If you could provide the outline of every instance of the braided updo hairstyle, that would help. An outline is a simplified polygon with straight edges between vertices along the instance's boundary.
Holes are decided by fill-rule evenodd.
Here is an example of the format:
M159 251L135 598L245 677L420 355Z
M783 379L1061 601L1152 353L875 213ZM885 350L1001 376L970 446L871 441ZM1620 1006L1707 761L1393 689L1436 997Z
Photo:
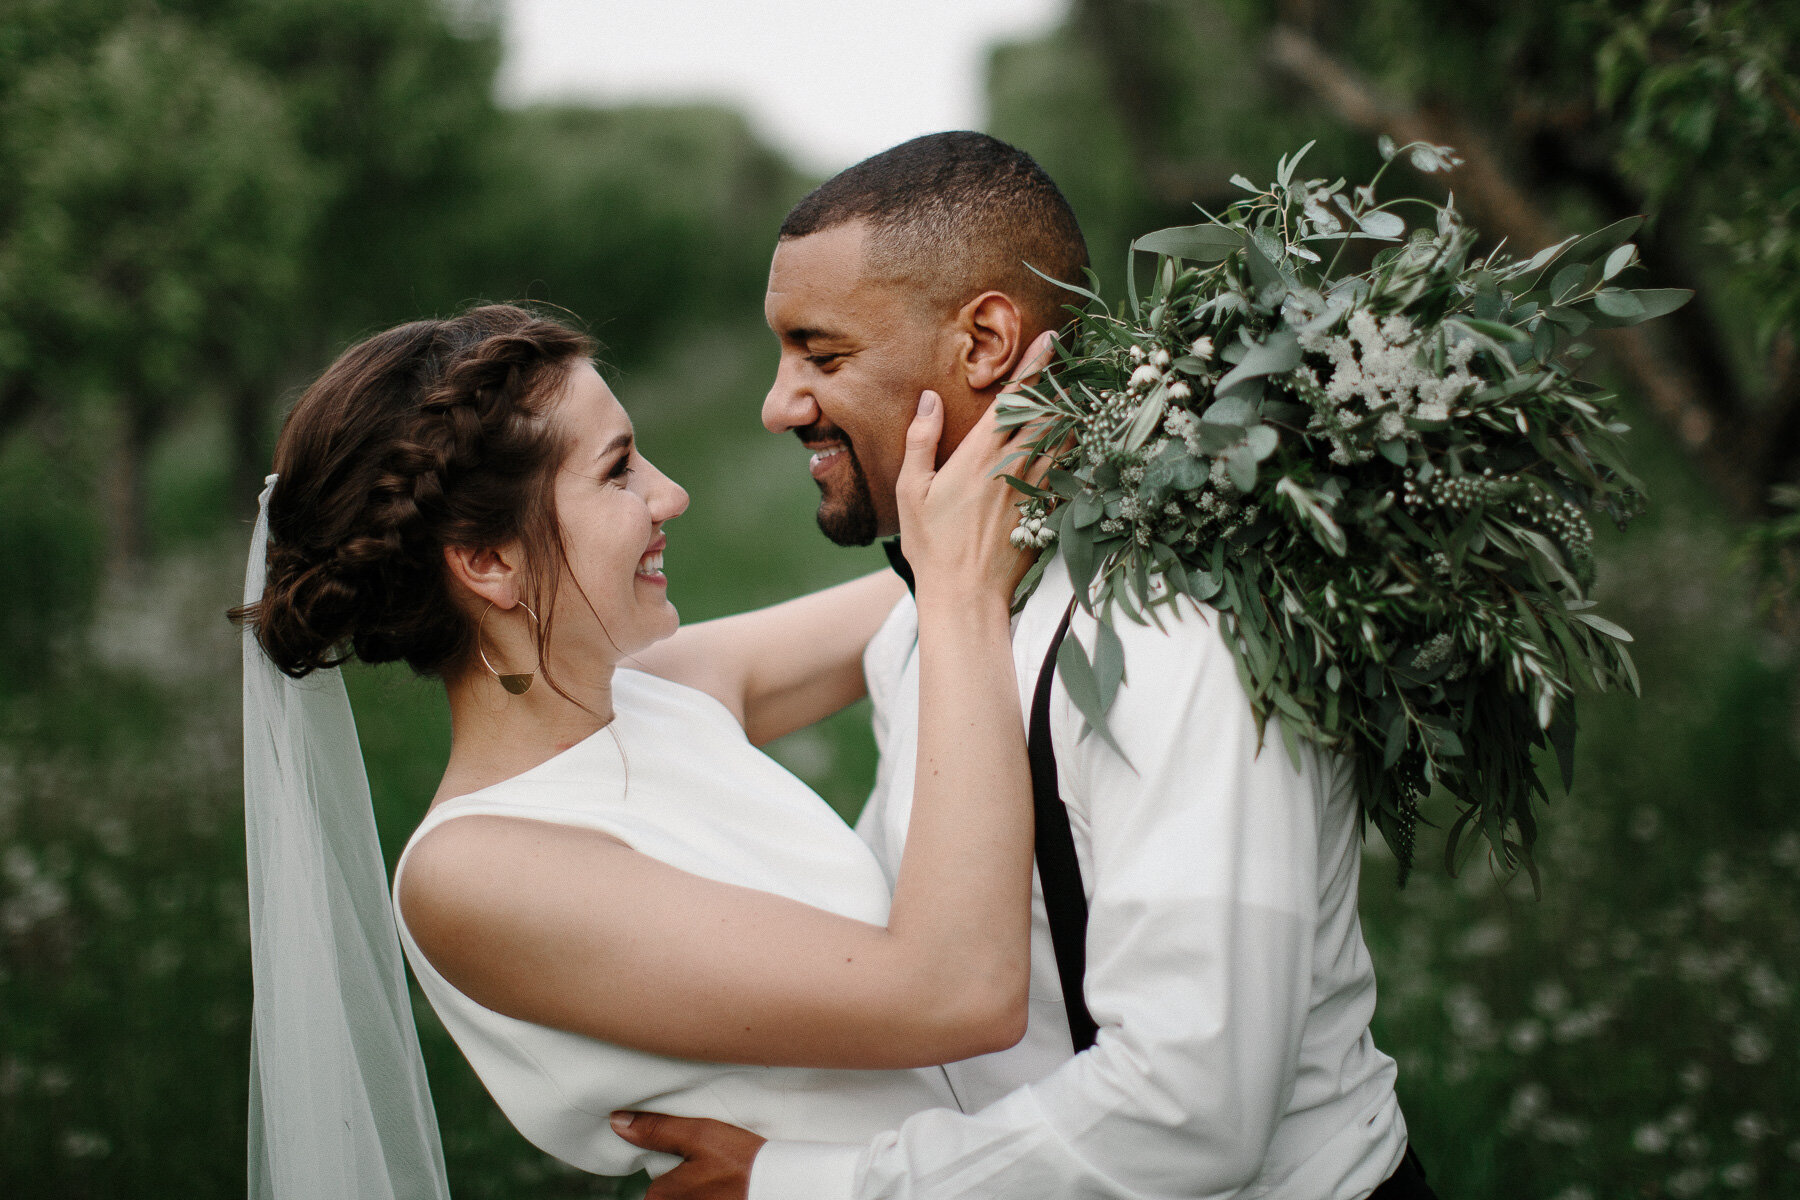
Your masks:
M516 541L523 544L535 609L547 617L538 634L541 654L563 551L552 495L556 473L566 449L548 415L575 365L593 355L592 342L560 323L510 305L491 305L449 319L412 322L370 337L346 350L305 393L286 419L274 456L278 480L270 499L267 574L262 600L232 615L250 621L265 652L281 670L296 678L354 657L373 664L404 659L419 674L440 675L460 669L474 655L475 622L451 600L445 546L493 547Z

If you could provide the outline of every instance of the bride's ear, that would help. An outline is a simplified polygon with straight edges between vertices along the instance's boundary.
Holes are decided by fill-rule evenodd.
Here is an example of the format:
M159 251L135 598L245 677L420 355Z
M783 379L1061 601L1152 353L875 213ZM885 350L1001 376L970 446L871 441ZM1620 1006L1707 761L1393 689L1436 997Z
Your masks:
M445 547L444 556L453 594L463 592L482 602L488 602L501 609L509 609L524 599L524 584L522 547L515 543L496 548Z
M986 291L968 302L958 313L959 331L962 335L960 360L957 364L972 391L981 392L996 388L1008 380L1025 348L1022 338L1025 331L1020 309L1012 298L1000 291Z

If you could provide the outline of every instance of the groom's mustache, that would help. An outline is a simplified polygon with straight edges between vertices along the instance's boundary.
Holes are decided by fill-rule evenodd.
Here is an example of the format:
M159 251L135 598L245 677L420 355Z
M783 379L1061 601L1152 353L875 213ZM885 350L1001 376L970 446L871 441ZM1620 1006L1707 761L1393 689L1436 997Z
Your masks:
M855 451L850 437L829 421L821 420L804 426L796 427L791 431L802 443L811 446L833 442L843 445L854 459Z

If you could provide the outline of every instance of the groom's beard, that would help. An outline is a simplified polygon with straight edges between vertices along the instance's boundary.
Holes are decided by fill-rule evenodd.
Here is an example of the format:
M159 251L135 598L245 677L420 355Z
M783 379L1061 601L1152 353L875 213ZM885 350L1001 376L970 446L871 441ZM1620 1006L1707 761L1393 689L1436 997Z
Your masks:
M819 480L822 495L816 518L819 527L828 539L841 546L868 546L878 535L878 521L871 491L866 474L847 436L830 423L821 421L793 430L802 442L838 441L845 446L843 457L849 461L849 486L841 484L834 486Z

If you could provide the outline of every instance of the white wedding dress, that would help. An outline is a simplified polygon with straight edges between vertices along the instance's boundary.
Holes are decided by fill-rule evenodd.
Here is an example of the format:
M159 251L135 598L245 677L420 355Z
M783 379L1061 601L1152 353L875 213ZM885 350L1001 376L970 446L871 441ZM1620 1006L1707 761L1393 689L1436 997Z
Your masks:
M856 920L885 925L891 896L883 871L861 839L809 788L753 746L727 708L705 693L633 670L619 670L614 683L615 718L610 727L517 777L438 805L421 822L394 872L395 897L413 845L443 822L478 813L536 820L602 830L645 854L694 874L783 896ZM770 1138L859 1142L925 1108L957 1106L941 1069L873 1071L727 1066L660 1057L502 1015L473 1002L439 975L419 950L396 903L403 949L430 1002L502 1110L528 1140L563 1161L596 1174L622 1175L644 1167L658 1174L679 1160L631 1147L612 1132L607 1117L619 1108L725 1120Z

